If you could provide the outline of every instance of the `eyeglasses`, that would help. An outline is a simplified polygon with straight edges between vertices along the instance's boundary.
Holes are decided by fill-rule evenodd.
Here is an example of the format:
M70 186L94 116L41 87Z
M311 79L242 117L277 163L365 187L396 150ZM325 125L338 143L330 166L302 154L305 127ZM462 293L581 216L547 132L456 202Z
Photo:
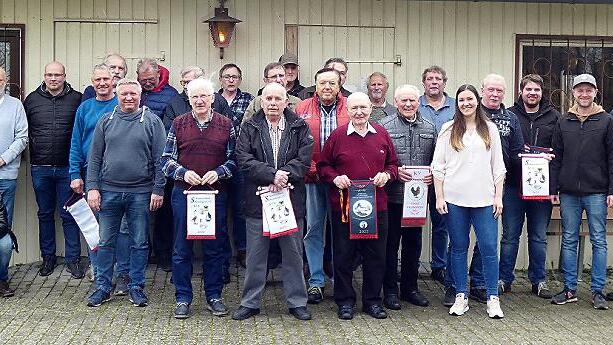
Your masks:
M237 75L222 75L222 78L225 80L233 80L231 79L237 80L241 79L241 76Z
M269 76L268 75L267 79L272 80L281 79L285 77L285 74L275 74L277 75Z
M206 99L214 95L211 94L207 95L206 94L204 95L194 95L190 97L193 100Z

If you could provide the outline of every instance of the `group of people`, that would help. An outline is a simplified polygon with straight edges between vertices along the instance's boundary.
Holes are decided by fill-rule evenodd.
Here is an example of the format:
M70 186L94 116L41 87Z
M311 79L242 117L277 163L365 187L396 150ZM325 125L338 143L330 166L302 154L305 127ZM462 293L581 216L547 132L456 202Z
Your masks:
M422 227L403 224L404 185L413 179L411 167L430 167L422 179L426 185L432 228L431 277L445 286L444 305L450 307L449 314L459 316L468 311L468 297L485 304L490 318L503 318L499 295L511 292L520 236L527 219L529 274L533 294L557 305L577 301L577 247L583 209L587 213L593 257L591 286L594 309L608 309L604 291L607 256L606 233L607 207L613 207L613 117L596 104L597 83L591 74L576 75L573 85L574 106L562 116L543 95L544 81L534 73L521 78L519 98L510 109L502 104L507 89L504 77L492 73L484 78L479 91L474 85L460 85L453 99L445 91L448 75L439 65L426 68L422 75L423 93L414 85L400 85L393 93L393 103L386 101L389 84L385 75L376 71L368 77L366 93L343 89L349 67L342 58L330 58L315 75L312 88L300 85L298 57L288 53L263 68L264 87L255 96L241 90L242 70L235 64L225 64L219 71L220 90L216 91L200 67L190 66L181 70L181 94L168 83L169 71L152 59L139 60L136 79L128 79L125 58L112 53L92 69L91 83L82 94L67 84L65 67L55 60L45 66L43 83L22 102L4 93L0 99L0 295L7 298L15 293L8 285L8 264L17 240L11 229L16 183L21 153L29 142L33 186L38 206L40 249L43 261L38 274L49 276L56 266L54 211L59 207L64 231L66 267L74 279L82 279L88 270L96 285L86 304L94 308L116 296L127 295L134 306L146 306L145 270L150 258L149 242L158 266L171 272L176 291L175 318L184 319L192 314L193 239L188 235L188 194L198 190L215 190L215 236L201 240L205 306L217 317L230 314L222 298L232 255L246 269L240 305L231 317L240 321L259 314L268 271L281 263L283 286L289 313L300 320L312 319L307 305L323 302L326 277L333 278L333 295L340 319L353 319L357 296L352 284L355 267L362 265L362 311L377 319L387 318L387 310L401 310L401 300L423 308L430 304L417 285L422 243ZM100 224L98 248L89 251L90 270L80 262L80 233L76 221L62 207L72 194L85 195ZM549 200L523 200L521 192L521 154L537 148L542 149L541 157L550 162ZM554 201L560 203L563 229L561 263L565 289L555 295L548 287L545 268L547 231ZM264 234L269 225L262 208L261 192L280 192L287 189L297 228L274 239ZM348 209L349 189L366 180L374 186L372 210L376 230L356 240ZM467 256L471 225L477 237L469 269ZM497 250L499 217L503 228L499 255ZM0 90L6 85L6 72L0 69Z

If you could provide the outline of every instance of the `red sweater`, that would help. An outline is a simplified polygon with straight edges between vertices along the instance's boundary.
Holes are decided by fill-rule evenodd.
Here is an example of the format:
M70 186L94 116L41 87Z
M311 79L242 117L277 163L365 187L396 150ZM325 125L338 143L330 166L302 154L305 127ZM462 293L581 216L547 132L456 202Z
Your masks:
M332 184L330 191L330 199L332 207L335 211L341 211L338 188L333 185L334 178L340 175L346 175L352 180L363 180L372 179L378 172L388 172L392 178L389 182L397 179L398 162L394 147L387 131L381 126L375 123L371 123L377 134L368 132L364 138L355 132L347 136L348 124L339 127L333 131L325 144L317 166L317 172L323 182ZM376 204L378 212L387 210L387 195L384 188L376 188Z

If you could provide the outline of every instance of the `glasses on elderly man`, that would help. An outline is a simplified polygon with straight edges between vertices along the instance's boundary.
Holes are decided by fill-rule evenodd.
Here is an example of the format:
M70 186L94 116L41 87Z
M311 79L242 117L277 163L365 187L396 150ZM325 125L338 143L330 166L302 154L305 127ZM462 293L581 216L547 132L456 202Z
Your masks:
M226 74L221 77L225 80L233 80L231 79L237 80L241 79L241 76L237 75L232 75Z

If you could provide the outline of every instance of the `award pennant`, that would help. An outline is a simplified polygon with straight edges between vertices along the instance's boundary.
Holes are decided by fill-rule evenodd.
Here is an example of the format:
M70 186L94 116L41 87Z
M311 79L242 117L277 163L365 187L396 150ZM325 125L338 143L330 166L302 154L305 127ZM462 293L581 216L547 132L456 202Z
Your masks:
M216 234L215 223L216 219L215 206L215 195L219 192L216 190L212 190L210 191L183 191L187 198L187 235L186 239L191 240L212 240L216 239Z
M523 200L548 200L550 195L549 188L549 161L544 158L542 154L518 154L521 158L522 172L522 185L521 196Z
M66 202L64 208L74 219L82 233L91 251L97 251L100 237L99 236L99 225L92 210L83 196L74 193Z
M298 227L289 192L289 188L287 187L278 192L271 192L264 188L263 188L257 193L260 197L262 202L263 236L272 238L276 238L282 236L289 235L298 231Z
M430 167L426 166L412 166L407 167L412 177L410 181L404 183L403 212L401 222L401 227L419 227L425 225L427 217L428 195L428 186L424 181L425 176L430 173Z
M377 215L376 202L376 188L371 180L353 180L348 190L348 204L350 239L378 239Z

